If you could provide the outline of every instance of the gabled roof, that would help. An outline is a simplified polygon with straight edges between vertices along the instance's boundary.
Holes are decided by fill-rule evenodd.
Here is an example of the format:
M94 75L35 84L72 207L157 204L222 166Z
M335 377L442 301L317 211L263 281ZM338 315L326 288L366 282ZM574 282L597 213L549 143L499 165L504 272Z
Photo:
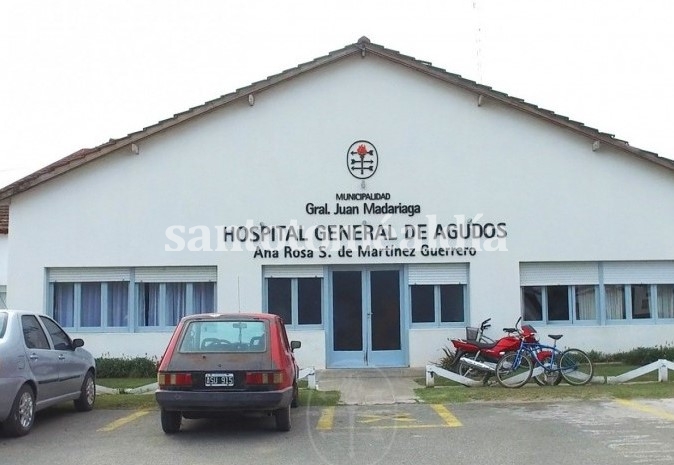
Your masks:
M654 153L630 146L628 142L616 138L611 134L605 133L568 118L504 93L433 66L428 62L417 59L373 43L366 37L361 37L357 42L306 63L297 66L219 97L119 139L111 139L107 142L94 148L80 150L57 161L11 184L0 190L0 202L73 169L120 149L135 150L134 144L146 138L185 122L218 109L232 102L266 90L310 71L318 69L354 55L367 56L371 54L450 84L475 94L480 105L483 101L492 100L546 121L591 139L593 151L605 144L674 171L674 160L663 158Z
M0 205L0 234L8 234L9 222L9 205Z

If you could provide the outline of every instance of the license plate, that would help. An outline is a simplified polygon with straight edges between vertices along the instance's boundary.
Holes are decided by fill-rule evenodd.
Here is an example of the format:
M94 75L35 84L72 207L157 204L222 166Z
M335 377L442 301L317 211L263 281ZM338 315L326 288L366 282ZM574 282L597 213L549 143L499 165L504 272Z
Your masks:
M205 376L205 387L225 387L234 386L234 375L231 373L206 373Z

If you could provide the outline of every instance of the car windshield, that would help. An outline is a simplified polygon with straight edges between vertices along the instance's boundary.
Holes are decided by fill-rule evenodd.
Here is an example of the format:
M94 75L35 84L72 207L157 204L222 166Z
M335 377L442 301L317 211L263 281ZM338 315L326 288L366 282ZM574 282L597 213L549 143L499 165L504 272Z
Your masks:
M266 351L267 331L267 325L262 321L249 321L196 321L190 322L184 331L184 335L180 344L179 352L262 352Z
M4 337L6 330L8 315L6 312L0 312L0 340Z

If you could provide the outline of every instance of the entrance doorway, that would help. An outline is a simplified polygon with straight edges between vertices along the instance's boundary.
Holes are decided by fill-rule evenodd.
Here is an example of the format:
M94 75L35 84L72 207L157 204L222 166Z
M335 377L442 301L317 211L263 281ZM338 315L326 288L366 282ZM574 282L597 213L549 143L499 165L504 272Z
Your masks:
M402 293L400 268L340 269L330 271L330 326L327 356L327 366L334 368L383 367L393 367L406 366L406 358L404 353L403 322L401 309Z

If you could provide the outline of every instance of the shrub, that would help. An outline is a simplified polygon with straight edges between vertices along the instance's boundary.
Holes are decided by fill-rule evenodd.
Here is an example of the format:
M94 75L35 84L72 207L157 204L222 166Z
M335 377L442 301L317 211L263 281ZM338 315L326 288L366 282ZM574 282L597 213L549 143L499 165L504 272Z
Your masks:
M438 366L443 369L450 370L455 358L455 354L452 350L447 347L442 348L444 354L441 358L437 363Z
M664 359L674 361L674 347L670 346L660 346L658 347L639 347L627 352L618 354L618 356L623 363L640 366L654 362L660 359Z
M102 378L149 378L156 377L157 371L157 362L156 358L140 357L104 357L96 358L97 377Z

